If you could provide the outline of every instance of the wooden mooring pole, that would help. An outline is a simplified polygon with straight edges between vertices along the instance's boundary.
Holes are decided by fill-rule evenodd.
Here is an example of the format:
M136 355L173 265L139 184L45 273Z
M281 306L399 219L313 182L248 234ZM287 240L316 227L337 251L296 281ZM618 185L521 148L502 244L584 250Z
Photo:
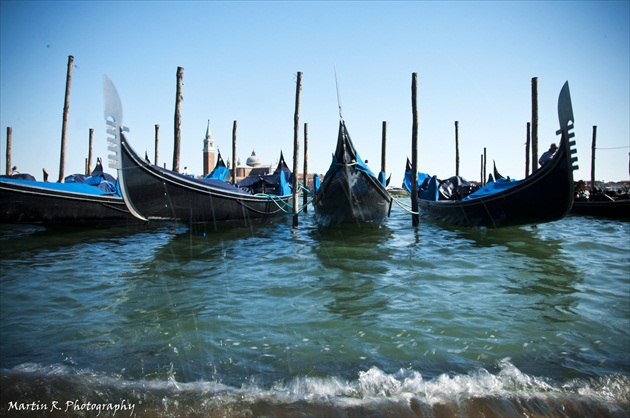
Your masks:
M456 150L455 154L456 156L455 163L456 167L455 168L456 176L459 176L460 157L459 154L459 134L458 136L459 130L459 125L458 121L454 121L455 127L455 146Z
M236 185L237 179L236 181L236 176L237 172L236 169L236 143L237 135L236 137L237 125L237 121L235 120L233 121L232 138L232 165L231 169L232 173L232 184Z
M60 161L59 174L59 178L58 182L63 183L64 179L65 161L65 153L67 130L68 116L69 112L70 98L72 72L73 60L74 58L71 54L68 58L68 63L66 84L64 104L63 113L62 125L61 144Z
M183 79L183 75L184 69L178 66L176 75L177 79L176 100L175 112L174 119L174 141L173 162L173 166L172 171L179 172L180 155L181 133L181 105L183 98L182 93Z
M480 163L480 183L482 187L484 184L484 168L483 170L484 162L484 156L485 155L481 154Z
M384 181L386 181L386 153L387 131L387 122L383 120L382 125L382 134L381 157L381 165L380 170L383 174L384 178Z
M159 130L160 126L159 124L155 124L155 140L154 159L154 163L157 167L158 163L158 154L159 134Z
M310 190L308 187L308 177L307 179L308 173L308 123L304 123L304 154L303 175L303 179L305 190L303 190L303 209L304 213L307 213L308 203L308 190Z
M487 183L487 154L486 147L484 147L483 162L483 185L486 185Z
M412 178L411 193L412 215L412 226L419 226L418 199L418 157L417 153L418 149L418 122L417 99L417 73L412 73L412 172L411 174Z
M5 172L6 175L11 175L11 171L12 167L11 164L12 142L12 127L7 127L7 139L6 154L5 159L6 163Z
M298 226L298 186L297 175L299 167L298 163L299 157L299 123L300 101L302 78L302 72L297 72L296 95L294 121L294 139L293 162L293 215L293 226L294 228Z
M595 168L596 142L597 126L593 126L592 136L591 157L591 193L595 193Z
M538 77L533 77L531 81L532 101L532 118L531 140L532 162L531 160L532 173L534 173L538 167L538 99Z
M94 130L93 128L89 128L89 145L88 156L86 165L86 169L87 169L85 174L88 175L92 172L90 170L91 166L93 151L93 136Z
M530 144L531 136L530 138L531 133L530 132L531 126L530 122L527 122L526 133L526 152L525 159L526 157L525 166L525 177L529 177L530 157Z

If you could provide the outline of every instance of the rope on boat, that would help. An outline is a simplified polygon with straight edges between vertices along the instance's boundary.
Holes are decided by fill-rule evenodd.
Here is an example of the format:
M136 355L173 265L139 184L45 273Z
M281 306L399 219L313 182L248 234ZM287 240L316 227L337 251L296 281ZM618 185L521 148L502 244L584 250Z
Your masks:
M411 208L411 206L404 203L399 199L396 199L398 198L392 196L392 200L397 204L404 210L413 215L419 215L419 212L414 212Z
M257 196L264 197L271 201L282 211L286 213L290 213L288 212L294 207L290 203L281 198L280 196L272 194L266 194L260 193L254 195ZM288 210L284 208L288 208L290 210Z
M265 197L271 201L283 212L287 214L293 214L293 205L279 196L274 194L259 193L254 195L256 196ZM306 204L298 207L298 214L304 212L306 207L313 201L313 197L309 198ZM306 187L301 183L298 183L298 187L308 193L314 193ZM263 213L252 208L248 206L241 202L241 205L254 212Z
M300 208L299 206L298 213L302 213L304 212L306 207L312 202L312 199L311 199L309 200L308 200L306 205L302 205Z
M281 196L270 194L255 194L258 196L265 197L270 200L282 211L287 214L293 214L293 205L280 197ZM298 214L304 212L305 207L312 202L312 198L307 201L306 205L301 205L303 206L298 207ZM252 211L254 209L247 207L249 206L243 205Z

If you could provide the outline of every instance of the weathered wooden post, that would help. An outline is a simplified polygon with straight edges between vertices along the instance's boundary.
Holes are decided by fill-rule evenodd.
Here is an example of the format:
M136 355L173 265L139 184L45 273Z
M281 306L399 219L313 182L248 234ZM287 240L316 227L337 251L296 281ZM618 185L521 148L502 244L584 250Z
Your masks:
M531 126L530 122L527 122L526 133L526 152L525 159L526 157L525 166L525 177L529 177L530 156L530 141L531 139L530 134L530 130Z
M381 171L385 177L386 175L386 152L387 130L387 122L383 120L382 125L382 136L381 157Z
M7 127L7 141L5 161L6 161L5 174L7 175L11 175L11 168L12 168L11 164L12 142L12 127Z
M66 84L64 104L63 113L62 125L61 144L60 161L59 174L59 178L58 182L62 183L64 181L65 159L65 151L67 130L67 126L69 109L70 95L73 59L73 55L68 57L68 63Z
M86 164L87 168L86 175L88 175L92 172L90 171L93 152L93 136L94 130L93 128L89 128L89 146L87 162Z
M181 103L183 99L182 95L183 77L184 68L178 66L176 75L177 77L176 102L174 121L174 140L173 163L173 171L179 172L180 155L181 133L180 129L181 127Z
M158 154L159 134L159 130L160 126L159 124L155 124L155 140L154 159L154 163L157 167L158 163Z
M484 162L484 156L485 155L481 154L480 163L480 183L482 187L484 184L484 168L483 170Z
M484 180L483 183L484 185L487 184L487 154L486 147L484 147L483 162L483 176Z
M299 122L300 100L302 77L302 72L297 72L296 95L294 121L294 140L293 163L293 226L294 228L298 226L298 183L297 179L299 152Z
M532 120L531 140L532 162L531 160L532 173L536 171L538 163L538 77L533 77L531 81L532 99Z
M592 138L591 157L591 193L595 193L595 164L596 144L596 140L597 126L593 126Z
M418 199L418 157L417 153L418 131L417 93L417 73L412 73L412 174L411 193L412 215L412 226L419 226Z
M459 167L460 163L459 150L459 141L458 130L459 126L458 121L455 121L455 139L456 157L455 162L456 168L455 173L456 171L456 176L459 176Z
M308 123L304 123L304 156L303 175L303 179L305 190L303 190L303 209L304 213L307 213L308 197L308 190L310 190L308 187L308 127Z
M235 186L237 181L236 178L237 172L236 168L237 166L236 153L236 139L237 121L235 120L233 121L232 140L232 182Z

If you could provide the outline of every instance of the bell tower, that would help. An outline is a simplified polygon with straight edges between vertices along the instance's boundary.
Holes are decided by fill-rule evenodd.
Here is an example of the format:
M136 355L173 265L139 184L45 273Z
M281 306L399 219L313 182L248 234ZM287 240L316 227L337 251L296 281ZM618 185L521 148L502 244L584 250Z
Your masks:
M207 131L204 139L203 158L203 176L207 175L214 169L215 163L215 147L210 128L210 122L208 119Z

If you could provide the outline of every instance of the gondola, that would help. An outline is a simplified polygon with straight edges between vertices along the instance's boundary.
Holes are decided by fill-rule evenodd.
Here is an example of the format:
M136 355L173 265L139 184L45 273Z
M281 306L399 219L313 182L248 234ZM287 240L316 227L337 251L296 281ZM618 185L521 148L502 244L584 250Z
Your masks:
M121 226L140 223L137 219L131 215L116 187L116 180L103 173L100 159L96 167L90 176L74 175L66 177L64 183L28 180L14 176L0 176L0 223L11 223L77 227L106 227Z
M274 220L289 212L292 194L285 189L281 195L267 193L263 194L253 194L236 186L217 179L199 179L183 175L173 171L153 165L144 159L140 158L130 145L124 133L125 129L122 124L122 106L113 83L105 76L104 81L107 126L109 149L115 153L109 157L111 164L117 168L120 187L123 198L131 213L140 219L150 221L175 221L190 224L206 224L216 228L239 226L253 226ZM278 177L287 177L281 167Z
M623 219L630 220L630 199L618 199L620 200L604 201L590 201L586 200L582 201L575 200L571 211L571 215L589 216L613 219Z
M622 220L630 220L630 196L626 193L616 196L611 196L607 193L598 189L592 194L586 193L583 188L585 183L581 180L575 184L575 191L573 205L569 213L570 215L579 216L586 216ZM505 177L498 173L495 163L494 172L494 177L490 177L489 181L495 178L501 181L506 181Z
M342 224L370 224L374 226L382 226L391 212L392 198L385 187L365 164L357 152L350 138L344 121L340 120L337 144L331 165L315 193L313 200L316 221L319 225L327 227Z
M613 199L602 193L600 200L595 197L591 199L587 198L581 199L575 198L573 204L570 214L578 216L588 216L612 219L626 220L630 220L630 198L625 198Z
M440 193L441 182L434 176L418 173L418 204L423 214L435 220L461 227L501 227L536 224L558 220L566 216L572 207L574 198L573 171L577 169L577 156L572 132L574 120L568 81L561 90L558 101L558 115L561 129L555 133L561 136L560 145L552 160L524 179L517 181L494 181L466 196L466 191L471 189L456 181L448 190L453 191L450 196ZM407 171L403 186L410 192L411 172Z
M592 190L586 191L586 183L582 180L576 182L574 201L570 214L577 216L586 216L622 220L630 220L630 196L627 191L620 193L615 192L607 193L604 190L593 187L595 183L595 138L594 136L592 146L593 153L591 160L591 180Z

